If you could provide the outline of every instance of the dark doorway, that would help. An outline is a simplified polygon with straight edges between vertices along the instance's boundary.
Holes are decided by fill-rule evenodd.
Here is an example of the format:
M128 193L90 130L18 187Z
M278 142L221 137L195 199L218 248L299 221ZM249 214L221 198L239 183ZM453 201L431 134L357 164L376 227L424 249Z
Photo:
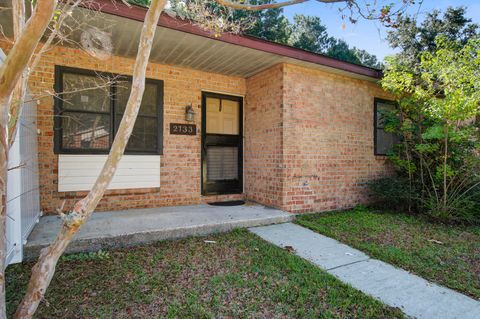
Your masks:
M227 194L242 193L243 189L242 183L243 161L243 123L242 119L243 111L243 99L239 97L213 93L209 93L203 92L202 97L202 195Z

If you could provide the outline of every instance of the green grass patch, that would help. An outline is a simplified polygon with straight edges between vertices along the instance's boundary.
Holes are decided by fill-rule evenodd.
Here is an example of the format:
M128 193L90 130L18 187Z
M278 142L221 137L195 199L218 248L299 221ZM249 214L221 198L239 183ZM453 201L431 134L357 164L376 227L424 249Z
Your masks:
M297 217L296 223L352 246L367 253L373 257L398 266L422 277L476 298L480 300L480 226L463 226L434 223L422 217L396 213L378 212L361 207L350 211L322 213Z
M205 238L192 238L176 241L160 242L154 245L120 250L108 251L108 258L92 258L88 256L80 258L63 258L59 264L57 271L37 314L38 318L279 318L404 318L400 310L389 307L340 282L310 263L284 250L274 246L243 230L239 230L224 234L208 236L217 243L204 243ZM10 316L24 292L32 263L7 267L7 307Z

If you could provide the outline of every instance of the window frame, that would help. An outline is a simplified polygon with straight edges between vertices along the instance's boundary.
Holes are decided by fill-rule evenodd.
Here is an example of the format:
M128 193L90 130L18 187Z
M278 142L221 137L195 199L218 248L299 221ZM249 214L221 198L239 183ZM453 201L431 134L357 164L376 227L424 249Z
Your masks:
M53 125L54 137L54 154L74 154L95 155L108 154L111 148L112 143L118 128L115 121L118 116L115 109L116 99L117 81L114 81L110 88L110 95L109 99L110 107L109 112L83 111L65 110L63 107L63 100L55 95L54 100L54 121ZM68 148L64 148L62 144L63 131L61 113L68 112L88 114L102 114L110 116L110 126L109 145L108 149L100 149L82 148L76 149ZM163 80L150 79L146 79L145 83L152 84L157 86L157 112L156 116L157 122L157 146L156 150L129 150L125 149L125 154L130 155L163 155L163 127L164 105L164 85ZM63 92L63 75L67 73L79 75L96 76L100 75L106 77L121 79L128 81L132 81L132 76L71 67L55 65L55 79L54 88L56 93L59 94ZM139 116L144 117L154 118L154 116Z
M377 156L387 156L387 153L379 153L377 148L377 144L378 140L377 131L380 129L384 131L385 131L383 127L381 128L377 127L378 118L377 114L378 108L378 103L389 104L396 108L398 107L398 104L394 101L375 97L374 100L374 116L373 120L374 120L373 124L374 138L374 155Z

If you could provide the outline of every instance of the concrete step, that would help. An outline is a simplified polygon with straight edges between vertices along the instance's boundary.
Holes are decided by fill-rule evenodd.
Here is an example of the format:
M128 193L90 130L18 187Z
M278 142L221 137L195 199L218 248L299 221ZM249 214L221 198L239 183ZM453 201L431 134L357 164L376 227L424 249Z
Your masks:
M237 228L242 228L274 224L288 222L294 220L294 215L289 213L259 205L246 203L248 205L225 207L201 205L165 207L146 209L133 209L121 211L103 212L94 213L82 228L67 249L67 253L98 251L98 250L147 244L162 240L175 239L191 236L199 236L228 231ZM57 216L43 216L30 235L24 248L24 260L38 257L40 250L49 245L54 239L61 225L61 219Z

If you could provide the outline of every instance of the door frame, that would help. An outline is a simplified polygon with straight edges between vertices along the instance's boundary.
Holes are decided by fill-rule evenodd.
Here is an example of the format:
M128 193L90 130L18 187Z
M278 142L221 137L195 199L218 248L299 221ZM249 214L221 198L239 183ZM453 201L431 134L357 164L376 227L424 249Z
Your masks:
M201 114L201 194L204 196L213 195L236 194L243 194L243 97L239 96L202 91ZM227 135L219 134L208 134L210 138L215 141L210 143L211 147L213 145L234 145L238 147L238 181L230 182L223 182L224 189L221 189L221 182L217 182L218 186L216 189L208 189L210 185L207 186L206 175L207 166L206 159L206 142L207 138L206 127L206 118L207 114L206 109L206 101L207 97L226 99L239 102L239 125L238 142L234 144L229 143L225 144Z

